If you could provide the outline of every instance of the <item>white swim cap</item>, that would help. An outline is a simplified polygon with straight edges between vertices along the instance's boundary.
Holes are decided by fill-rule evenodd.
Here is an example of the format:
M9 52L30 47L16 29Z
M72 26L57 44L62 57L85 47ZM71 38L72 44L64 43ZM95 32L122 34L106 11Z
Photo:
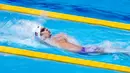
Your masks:
M43 40L45 40L45 37L43 35L41 38L40 33L41 29L43 28L45 28L39 25L36 27L35 34L35 36L40 39Z

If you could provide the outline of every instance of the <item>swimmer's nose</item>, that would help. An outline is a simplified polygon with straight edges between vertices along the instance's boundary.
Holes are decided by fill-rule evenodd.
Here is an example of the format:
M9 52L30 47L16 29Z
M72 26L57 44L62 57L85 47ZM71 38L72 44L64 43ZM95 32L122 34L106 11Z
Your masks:
M39 27L40 26L36 27L39 28Z
M35 36L38 36L38 34L39 33L35 32Z

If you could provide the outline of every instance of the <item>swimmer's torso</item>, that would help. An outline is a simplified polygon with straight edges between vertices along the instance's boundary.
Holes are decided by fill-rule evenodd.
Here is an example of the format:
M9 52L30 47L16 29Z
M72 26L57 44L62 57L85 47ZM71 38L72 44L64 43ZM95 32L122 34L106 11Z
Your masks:
M51 41L55 42L55 44L62 48L63 48L70 51L76 52L80 50L79 48L81 48L81 47L73 44L69 42L65 36L66 35L60 34L57 35L51 38ZM75 50L76 49L78 50Z

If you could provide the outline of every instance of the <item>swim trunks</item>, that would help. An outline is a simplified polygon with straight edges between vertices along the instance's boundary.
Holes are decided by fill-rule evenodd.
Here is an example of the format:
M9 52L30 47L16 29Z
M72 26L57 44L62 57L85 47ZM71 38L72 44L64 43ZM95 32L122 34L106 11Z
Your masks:
M82 47L80 52L77 52L81 54L93 53L97 53L101 52L102 48L96 46L92 46L90 47Z

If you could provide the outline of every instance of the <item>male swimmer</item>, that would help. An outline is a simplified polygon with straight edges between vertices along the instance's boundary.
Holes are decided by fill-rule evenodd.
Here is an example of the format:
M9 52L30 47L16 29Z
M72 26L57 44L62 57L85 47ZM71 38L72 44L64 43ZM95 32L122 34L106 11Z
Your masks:
M56 34L55 36L51 35L51 32L46 28L44 28L40 26L38 26L35 33L35 37L38 39L39 39L45 43L50 45L53 46L63 48L65 50L73 52L82 54L93 53L104 53L104 52L103 48L102 48L95 46L89 47L85 47L78 45L72 43L68 41L68 38L66 37L67 35L63 33Z
M112 53L121 53L125 54L130 55L130 50L123 49L117 48L119 49L114 49L114 48L109 51L102 47L96 46L82 47L84 46L78 45L75 43L71 43L71 42L67 36L66 34L62 33L57 34L53 36L52 36L50 31L48 29L41 26L37 26L35 33L35 38L39 40L39 41L44 43L45 44L56 47L61 48L68 51L77 53L82 54L94 54L92 53L97 54Z

